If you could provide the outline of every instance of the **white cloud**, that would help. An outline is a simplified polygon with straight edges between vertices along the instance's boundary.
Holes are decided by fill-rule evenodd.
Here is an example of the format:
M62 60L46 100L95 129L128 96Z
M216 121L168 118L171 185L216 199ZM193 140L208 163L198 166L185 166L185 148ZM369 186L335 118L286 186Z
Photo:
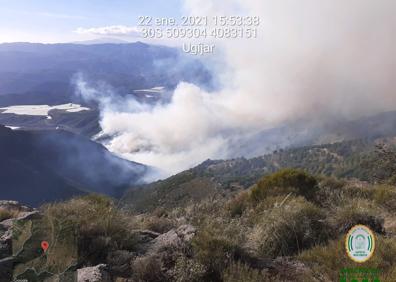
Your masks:
M76 33L84 35L100 35L121 36L131 36L138 37L140 34L138 27L119 25L112 25L114 26L94 27L90 28L86 28L80 27L75 30L75 34Z

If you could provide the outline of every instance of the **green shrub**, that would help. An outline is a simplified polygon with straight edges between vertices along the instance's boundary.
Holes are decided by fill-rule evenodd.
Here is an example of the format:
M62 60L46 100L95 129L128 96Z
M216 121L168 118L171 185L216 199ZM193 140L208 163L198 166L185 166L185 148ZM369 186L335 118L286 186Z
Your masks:
M318 184L316 179L312 176L301 170L295 169L283 169L273 174L266 176L260 180L257 184L251 191L251 198L257 202L269 196L275 196L285 194L293 193L304 197L309 200L313 199L316 191L318 190Z
M272 257L292 255L310 247L327 241L329 228L324 224L324 215L322 211L312 203L308 202L300 196L299 198L293 198L289 200L281 206L268 210L262 217L261 221L257 223L253 230L249 235L249 242L251 248L257 251L260 256L265 257Z
M334 190L338 190L343 188L346 184L347 183L345 180L339 179L332 177L322 177L320 178L319 187L320 189L327 188Z
M393 186L389 186L381 185L383 186L379 186L375 187L373 195L373 199L375 203L386 208L387 209L392 212L396 212L396 188Z
M163 217L154 216L150 216L150 217L144 219L143 225L145 229L148 229L155 232L161 233L165 233L175 227L175 224L170 219Z
M243 191L238 194L232 199L227 203L227 208L230 213L231 217L241 216L247 207L249 203L248 198L249 200L249 195L247 191Z
M319 183L319 188L315 196L315 203L324 208L331 208L338 205L345 197L344 194L344 188L346 184L346 181L341 181L335 178L326 177L322 179Z
M215 236L209 232L205 230L203 230L196 235L193 240L192 244L194 255L198 262L203 265L206 269L205 280L214 281L219 281L221 277L223 271L235 257L237 252L237 247L227 239Z
M336 179L328 178L319 183L319 190L315 196L315 202L322 207L326 208L331 209L350 203L358 199L372 200L375 190L373 187L365 183L355 182L348 182Z
M135 243L135 239L131 232L128 218L116 207L111 199L107 197L98 195L90 195L79 198L72 199L66 202L54 204L50 204L42 207L45 224L49 227L51 236L56 238L57 234L73 234L78 242L79 258L87 263L97 264L105 261L108 252L112 250L123 249L133 249Z
M371 200L373 196L374 191L373 187L367 184L353 183L349 184L348 184L342 189L343 191L344 197L347 198L347 201L353 200L358 198L363 199Z
M347 203L336 208L328 220L334 231L334 236L348 232L349 229L358 224L369 226L372 230L380 234L384 232L384 219L379 215L380 211L373 202L363 199L355 199Z
M197 282L204 281L207 270L205 266L200 263L196 260L189 258L185 256L180 256L177 260L173 271L174 273L174 280L178 282Z
M269 275L267 272L258 270L257 269L253 269L247 265L240 263L233 263L228 267L226 268L223 274L223 281L226 282L267 282L274 281Z
M134 281L154 282L167 281L169 280L167 276L162 271L162 263L160 259L154 256L146 256L148 257L143 257L135 259L132 264L132 269Z

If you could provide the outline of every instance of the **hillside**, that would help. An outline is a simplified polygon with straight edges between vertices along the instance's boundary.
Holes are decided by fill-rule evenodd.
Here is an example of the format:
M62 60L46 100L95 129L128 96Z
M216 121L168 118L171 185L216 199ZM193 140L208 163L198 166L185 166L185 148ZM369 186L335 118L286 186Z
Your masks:
M85 138L61 130L51 131L16 131L0 126L0 177L1 181L0 192L0 199L17 200L25 204L36 206L45 202L66 199L74 195L79 195L91 192L102 193L113 196L120 196L124 189L133 183L139 183L147 170L145 166L117 158L107 151L104 147Z
M153 211L158 205L169 208L203 200L218 195L231 194L250 187L262 176L286 167L300 168L317 175L331 176L350 179L358 179L364 181L372 180L376 171L375 165L378 160L376 154L377 145L384 143L394 147L395 139L391 138L375 138L359 140L346 141L332 144L301 147L274 151L273 153L251 159L241 158L230 160L208 160L196 167L178 174L167 179L146 185L129 189L123 199L127 206L137 211Z
M352 226L363 223L375 233L376 247L373 257L363 266L377 271L380 282L395 282L396 250L396 220L394 211L396 207L396 187L391 185L377 185L342 179L317 177L300 170L285 169L261 178L254 186L244 191L190 202L176 202L172 208L160 201L152 212L135 212L124 206L121 210L118 202L103 196L89 195L64 202L46 205L35 211L11 202L0 202L0 244L5 247L0 250L0 256L3 262L0 266L0 282L26 278L30 281L54 281L126 282L201 281L224 282L303 282L338 281L341 269L362 267L349 259L344 249L345 235ZM44 239L50 246L46 253L39 247ZM196 189L203 187L204 183L196 183ZM13 225L16 232L10 232Z
M358 224L366 225L374 232L377 244L374 255L364 266L378 270L380 281L395 282L396 230L396 139L391 137L349 141L325 145L311 146L279 151L253 159L209 160L194 168L161 181L133 188L127 191L121 201L98 194L91 194L61 202L45 204L34 210L9 201L0 201L0 257L3 262L0 266L1 282L16 279L27 279L31 281L69 281L116 282L210 281L215 282L275 282L338 281L340 269L360 267L348 258L344 250L344 237L350 228ZM40 132L15 131L20 138L1 138L19 146L27 138L40 139ZM45 143L46 152L51 156L56 150L56 146ZM22 153L37 157L36 148L31 147ZM45 253L39 246L44 239L50 245ZM51 175L55 171L39 164L36 170L45 169ZM98 171L100 162L96 159L95 165L87 163ZM13 132L3 127L3 137ZM51 157L46 157L40 161L47 164ZM26 165L31 164L31 159L27 158ZM60 131L53 134L67 134ZM63 151L71 152L63 147ZM48 193L53 191L37 191Z
M274 151L258 157L248 158L243 157L229 160L208 160L193 168L161 181L139 187L134 187L128 190L124 197L124 202L130 207L139 211L154 210L159 202L160 206L172 207L182 205L210 198L216 195L222 195L249 188L262 176L286 167L301 168L313 174L365 181L372 181L382 168L377 165L381 157L376 154L377 146L381 144L386 144L393 148L396 143L396 111L391 111L350 121L329 122L328 124L307 130L302 122L299 126L290 127L286 126L267 131L258 135L260 142L252 140L245 144L239 144L237 149L249 151L249 146L254 147L256 151L266 151L273 147ZM284 144L278 141L283 140Z

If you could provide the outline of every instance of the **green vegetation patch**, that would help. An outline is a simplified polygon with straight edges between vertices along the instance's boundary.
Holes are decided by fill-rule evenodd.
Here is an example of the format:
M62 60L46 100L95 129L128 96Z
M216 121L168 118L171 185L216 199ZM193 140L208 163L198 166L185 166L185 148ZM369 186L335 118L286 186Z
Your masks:
M266 176L259 181L255 187L251 191L251 198L257 202L269 196L274 196L291 193L296 195L300 195L308 199L313 199L316 191L318 191L318 183L315 177L312 176L301 170L295 169L283 169L273 174Z

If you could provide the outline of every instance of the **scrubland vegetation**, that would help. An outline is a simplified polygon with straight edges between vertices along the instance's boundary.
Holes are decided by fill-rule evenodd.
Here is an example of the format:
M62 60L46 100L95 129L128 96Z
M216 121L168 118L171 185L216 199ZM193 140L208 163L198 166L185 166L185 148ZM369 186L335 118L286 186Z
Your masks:
M320 176L316 177L297 169L285 169L263 177L249 189L227 196L219 196L186 206L166 209L159 207L153 212L137 214L116 206L115 202L102 196L93 195L43 207L45 217L53 229L71 229L77 240L79 263L93 265L101 263L116 264L109 254L120 251L134 253L129 259L128 271L121 274L123 278L129 272L128 281L337 281L340 269L347 267L368 267L380 269L382 281L396 281L396 239L394 235L396 230L396 187L388 184L370 184L358 181L350 181ZM170 248L160 254L138 256L143 243L137 238L137 230L150 230L159 234L167 232L183 224L190 224L198 230L190 242L182 248ZM363 265L358 265L347 258L344 248L344 237L349 228L357 224L365 224L375 231L377 240L377 249L373 258Z
M360 162L362 169L370 171L363 179L336 177L332 174L314 174L300 168L270 170L248 187L226 181L219 181L219 172L225 169L222 163L213 162L170 178L155 184L153 189L135 191L120 202L103 196L91 195L60 203L45 205L40 209L43 215L41 229L51 235L50 242L64 242L48 252L55 270L74 263L72 268L105 264L115 281L224 281L228 282L273 281L338 281L340 269L356 267L375 268L379 270L381 281L396 281L396 195L394 161L396 157L381 146L378 152L372 152L370 157ZM349 229L356 224L368 225L375 233L377 242L374 257L364 264L356 264L348 258L344 248L344 238ZM179 230L193 229L192 236L187 239L187 233ZM131 205L129 201L132 195L141 197ZM9 214L0 210L2 218L9 218ZM376 154L383 157L369 163ZM66 254L72 250L76 255Z

